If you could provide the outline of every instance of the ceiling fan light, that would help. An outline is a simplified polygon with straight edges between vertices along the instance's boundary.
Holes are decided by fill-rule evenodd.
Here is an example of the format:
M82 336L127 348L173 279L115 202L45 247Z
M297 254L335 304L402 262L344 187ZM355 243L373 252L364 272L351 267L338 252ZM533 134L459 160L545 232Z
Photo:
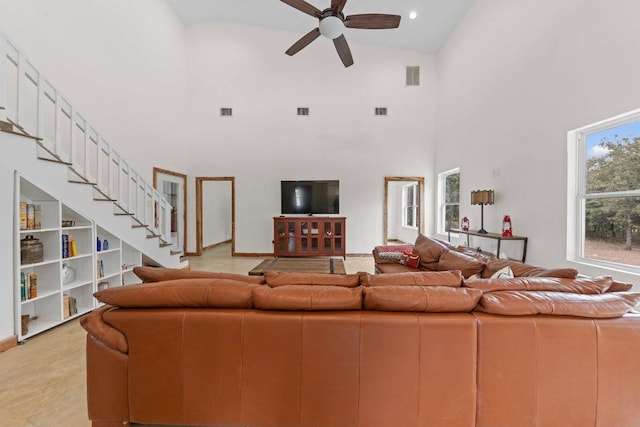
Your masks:
M339 37L343 34L345 28L344 24L340 18L333 16L329 16L322 19L319 24L320 32L323 36L327 38L332 40Z

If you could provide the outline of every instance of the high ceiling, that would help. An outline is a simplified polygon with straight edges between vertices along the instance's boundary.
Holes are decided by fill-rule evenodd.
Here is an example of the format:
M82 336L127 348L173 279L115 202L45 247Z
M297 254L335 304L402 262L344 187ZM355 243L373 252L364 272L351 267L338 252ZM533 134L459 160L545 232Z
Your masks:
M436 54L469 7L471 0L349 0L344 10L345 15L368 13L384 13L401 15L402 19L399 28L394 30L376 30L346 29L347 40ZM303 13L278 0L167 0L185 26L217 20L265 27L297 33L301 36L318 25L317 19ZM330 0L306 0L320 10L330 7ZM409 16L413 10L418 16L412 20Z

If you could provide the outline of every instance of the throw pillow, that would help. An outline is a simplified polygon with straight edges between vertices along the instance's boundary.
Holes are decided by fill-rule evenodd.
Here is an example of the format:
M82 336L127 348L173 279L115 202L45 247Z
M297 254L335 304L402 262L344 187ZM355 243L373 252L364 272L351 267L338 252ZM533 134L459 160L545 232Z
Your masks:
M505 267L495 272L490 278L493 279L505 279L514 278L514 276L513 272L509 266L505 266Z
M399 263L407 266L413 268L418 268L420 264L420 256L417 254L415 254L410 251L404 251L399 261Z

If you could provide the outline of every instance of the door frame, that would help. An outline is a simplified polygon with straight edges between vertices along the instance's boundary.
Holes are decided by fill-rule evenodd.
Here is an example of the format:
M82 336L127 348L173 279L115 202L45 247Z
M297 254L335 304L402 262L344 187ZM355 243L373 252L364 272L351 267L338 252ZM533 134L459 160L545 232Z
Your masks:
M235 256L236 253L235 248L235 177L196 177L196 255L201 256L203 252L203 226L202 222L203 212L203 197L202 190L203 182L208 181L229 181L231 184L231 255Z
M418 228L418 232L422 234L424 233L424 193L425 177L413 177L391 176L384 176L384 200L383 223L383 244L388 245L388 214L389 208L388 204L389 186L389 182L418 182Z
M182 214L183 218L182 245L182 254L184 257L187 253L187 217L187 175L173 171L156 167L153 167L153 185L154 189L162 194L162 193L158 188L158 175L163 174L172 176L183 179L183 210Z

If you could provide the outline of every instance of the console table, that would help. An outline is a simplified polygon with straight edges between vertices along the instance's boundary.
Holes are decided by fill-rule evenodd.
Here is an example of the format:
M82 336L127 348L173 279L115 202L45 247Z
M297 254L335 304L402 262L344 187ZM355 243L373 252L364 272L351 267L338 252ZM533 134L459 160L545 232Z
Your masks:
M274 256L341 256L346 259L346 217L324 217L306 216L304 217L274 217Z
M480 233L473 231L467 231L459 229L450 229L448 232L448 240L451 241L451 233L454 233L466 235L467 245L470 248L470 236L481 238L497 240L497 244L496 253L491 255L499 257L501 245L501 241L521 241L523 246L522 259L519 261L525 262L526 257L528 237L520 236L505 237L500 234L492 233Z

